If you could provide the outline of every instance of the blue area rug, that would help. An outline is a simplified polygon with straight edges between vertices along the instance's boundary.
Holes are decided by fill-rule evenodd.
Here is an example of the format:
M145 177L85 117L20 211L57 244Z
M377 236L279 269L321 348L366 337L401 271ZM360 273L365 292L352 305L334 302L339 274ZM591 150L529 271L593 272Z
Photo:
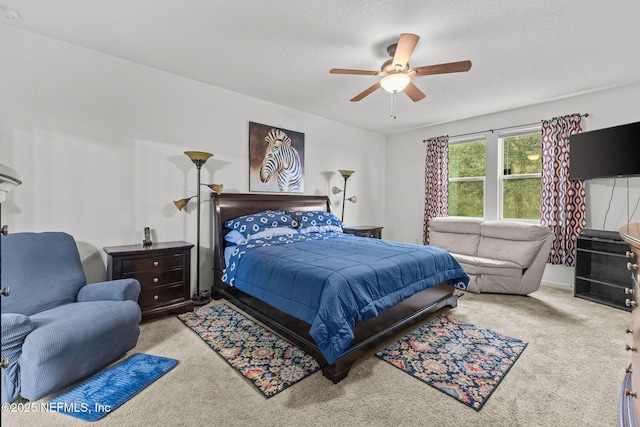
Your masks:
M316 360L307 353L224 304L201 309L196 312L188 312L177 315L179 319L192 330L226 361L247 379L268 399L315 372L320 368Z
M149 385L169 371L178 364L178 360L162 357L137 353L99 372L72 389L47 402L48 411L63 413L90 422L99 420L133 397Z
M527 343L491 330L458 321L451 316L441 315L422 326L400 340L376 354L380 358L472 408L479 411L526 347Z

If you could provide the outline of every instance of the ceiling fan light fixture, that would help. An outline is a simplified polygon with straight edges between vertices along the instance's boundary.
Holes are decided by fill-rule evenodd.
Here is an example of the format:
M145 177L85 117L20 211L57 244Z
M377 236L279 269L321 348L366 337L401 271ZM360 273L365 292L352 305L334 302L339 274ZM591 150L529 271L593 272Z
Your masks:
M385 77L380 81L380 85L388 92L392 93L396 93L401 91L411 82L411 78L408 74L400 73L393 73L395 74L390 74Z

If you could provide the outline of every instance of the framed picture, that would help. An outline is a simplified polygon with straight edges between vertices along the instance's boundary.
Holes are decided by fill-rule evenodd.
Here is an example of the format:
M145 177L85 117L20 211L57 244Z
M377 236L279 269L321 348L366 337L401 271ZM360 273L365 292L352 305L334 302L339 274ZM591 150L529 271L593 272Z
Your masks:
M249 191L261 192L304 193L304 133L284 129L257 123L249 122Z

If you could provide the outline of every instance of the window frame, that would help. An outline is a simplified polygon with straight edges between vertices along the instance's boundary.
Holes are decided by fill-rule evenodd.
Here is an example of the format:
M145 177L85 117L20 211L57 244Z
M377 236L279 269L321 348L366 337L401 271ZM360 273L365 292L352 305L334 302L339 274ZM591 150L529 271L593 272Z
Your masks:
M448 177L448 182L475 182L482 181L483 196L482 199L483 206L483 210L481 218L485 218L486 216L487 199L486 194L487 189L486 184L486 178L487 174L486 161L487 140L486 135L482 134L475 135L462 138L449 139L448 148L453 145L458 145L477 142L484 141L485 145L485 176L465 177L460 177L456 178ZM449 215L464 218L478 218L476 217L472 217L453 215ZM451 159L449 155L449 163Z
M504 175L504 140L511 137L542 133L541 125L527 127L519 128L498 134L498 162L497 179L498 219L505 221L521 221L535 223L539 223L541 219L515 218L504 218L504 180L525 179L538 178L542 181L542 169L540 173L512 174ZM542 157L542 142L540 156Z

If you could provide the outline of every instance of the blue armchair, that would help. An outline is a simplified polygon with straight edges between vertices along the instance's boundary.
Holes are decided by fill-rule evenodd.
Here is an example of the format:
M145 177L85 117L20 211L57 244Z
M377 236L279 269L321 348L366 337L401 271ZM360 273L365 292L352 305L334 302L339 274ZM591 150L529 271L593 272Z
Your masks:
M2 358L8 358L10 364L1 371L1 403L12 403L18 396L33 401L59 390L101 369L134 347L138 341L141 312L137 301L140 291L140 283L134 279L124 279L87 285L76 243L70 235L59 232L40 233L16 233L0 237L0 270L2 287L10 287L10 296L2 296L1 309L1 346Z

